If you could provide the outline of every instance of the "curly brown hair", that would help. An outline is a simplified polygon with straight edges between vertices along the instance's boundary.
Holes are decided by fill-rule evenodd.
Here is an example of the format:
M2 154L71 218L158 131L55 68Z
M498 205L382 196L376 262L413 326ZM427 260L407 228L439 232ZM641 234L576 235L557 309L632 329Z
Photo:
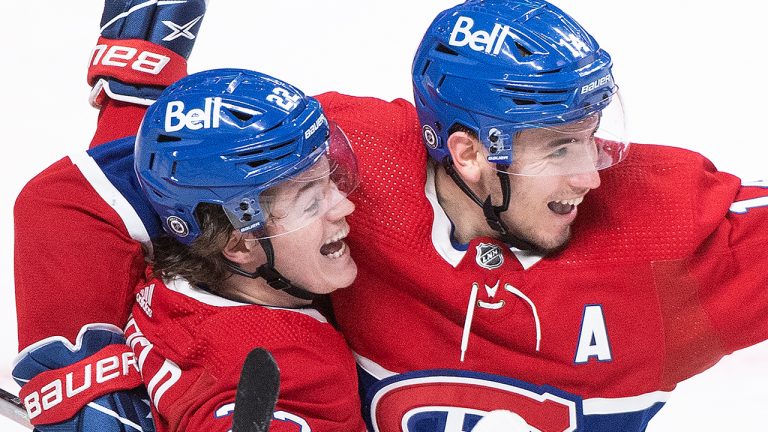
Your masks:
M154 251L154 258L151 263L153 267L154 277L170 278L175 277L182 277L194 285L198 286L203 285L214 291L219 291L223 281L232 275L227 266L225 259L221 253L234 229L221 206L213 204L199 204L195 211L195 215L201 230L201 235L188 246L181 243L171 236L163 235L153 241Z

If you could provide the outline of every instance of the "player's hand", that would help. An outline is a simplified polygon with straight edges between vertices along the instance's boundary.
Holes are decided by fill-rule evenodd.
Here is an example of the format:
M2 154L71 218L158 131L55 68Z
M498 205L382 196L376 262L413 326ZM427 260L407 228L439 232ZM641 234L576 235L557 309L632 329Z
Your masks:
M187 74L187 60L192 50L206 10L207 0L196 0L157 2L142 0L106 0L100 26L100 37L91 54L88 73L88 82L92 87L91 104L98 107L105 97L136 104L150 105L164 88Z
M20 353L14 365L13 376L17 383L22 386L19 397L24 404L31 423L41 432L150 432L155 431L151 415L148 398L143 386L134 355L125 344L122 333L117 327L106 324L92 324L82 329L74 345L64 338L57 337L44 340L32 345Z

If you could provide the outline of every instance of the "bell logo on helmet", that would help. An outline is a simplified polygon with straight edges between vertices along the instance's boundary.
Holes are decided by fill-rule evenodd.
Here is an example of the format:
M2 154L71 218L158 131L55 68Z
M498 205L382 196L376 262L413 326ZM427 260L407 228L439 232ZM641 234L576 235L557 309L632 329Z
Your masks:
M495 24L491 32L480 30L473 32L471 30L474 25L473 18L461 16L458 19L451 33L448 45L462 47L468 45L473 50L478 52L483 51L488 54L498 55L500 52L507 36L515 36L508 25Z
M203 109L196 108L192 109L187 113L184 112L185 106L182 101L172 101L167 104L165 119L165 132L176 132L186 127L191 130L195 130L213 128L218 128L220 124L220 111L222 102L220 97L206 97Z

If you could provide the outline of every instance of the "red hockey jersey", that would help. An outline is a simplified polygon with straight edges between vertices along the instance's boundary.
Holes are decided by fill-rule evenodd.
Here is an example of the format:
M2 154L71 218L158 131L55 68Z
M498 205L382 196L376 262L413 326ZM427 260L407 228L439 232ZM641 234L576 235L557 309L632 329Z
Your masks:
M334 296L334 308L342 330L356 353L365 389L372 428L443 431L470 429L483 413L496 407L513 408L540 430L641 431L678 382L709 367L725 354L768 338L768 247L768 189L765 183L742 184L738 178L718 171L699 154L669 147L634 145L627 160L602 172L602 186L589 194L581 205L571 244L563 253L547 257L530 256L487 238L474 239L469 245L456 245L450 238L451 224L435 200L433 181L414 108L406 101L387 102L332 93L319 96L328 117L338 122L350 138L360 161L362 186L349 197L356 203L349 240L360 272L356 284ZM148 238L159 229L130 179L132 175L130 151L114 158L107 144L74 161L65 158L31 181L16 203L16 281L20 347L56 334L73 338L84 324L101 321L124 326L132 301L132 289L143 273L143 252L152 253Z
M185 280L178 278L166 282L155 279L139 285L132 317L126 329L126 340L135 352L144 381L153 404L157 431L227 431L231 428L236 391L242 365L249 351L257 347L264 347L273 355L280 371L280 388L279 397L270 430L291 432L310 431L365 431L361 416L354 361L342 337L316 309L285 309L246 304L225 299L190 285Z
M436 199L432 164L428 164L414 107L403 101L391 103L329 94L321 99L329 117L337 121L353 141L362 169L362 185L353 195L357 210L351 217L350 246L360 271L354 287L332 294L335 315L362 368L372 430L391 431L407 424L407 430L465 430L489 409L512 409L541 431L592 430L643 430L677 383L710 367L724 355L768 338L768 183L742 184L738 178L718 171L702 156L682 149L635 144L627 160L601 173L602 185L582 202L570 245L558 255L539 257L511 248L492 238L477 238L462 246L451 240L451 223Z

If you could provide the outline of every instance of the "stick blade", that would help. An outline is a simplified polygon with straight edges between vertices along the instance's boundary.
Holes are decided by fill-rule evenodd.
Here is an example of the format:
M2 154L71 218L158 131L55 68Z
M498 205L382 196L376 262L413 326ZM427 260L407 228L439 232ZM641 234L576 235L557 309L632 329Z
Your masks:
M278 397L280 381L279 370L273 357L266 349L256 348L249 353L244 362L236 394L232 432L264 432L268 431Z
M32 426L29 421L26 410L20 400L19 397L3 389L0 389L0 416L6 417L27 428L32 430Z

